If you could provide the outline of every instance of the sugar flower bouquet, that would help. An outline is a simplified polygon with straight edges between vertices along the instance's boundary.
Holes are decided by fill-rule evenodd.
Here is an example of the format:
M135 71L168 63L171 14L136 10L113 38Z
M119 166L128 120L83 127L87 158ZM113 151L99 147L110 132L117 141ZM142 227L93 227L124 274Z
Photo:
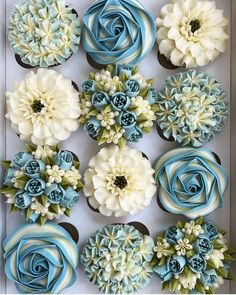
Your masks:
M202 218L185 222L178 222L176 226L171 226L164 232L157 237L156 246L154 247L155 257L153 261L154 270L161 279L163 289L183 294L195 293L208 294L214 294L216 289L227 280L231 280L232 276L230 272L231 262L234 260L233 255L236 251L228 246L224 236L226 232L218 228L215 224L206 221Z
M153 80L151 79L145 80L140 74L137 67L126 65L118 65L116 66L111 65L97 73L93 72L89 74L89 79L82 84L80 95L80 105L82 112L79 121L84 124L87 134L97 141L99 145L106 143L113 143L123 147L127 142L136 142L143 137L143 134L151 132L151 128L156 118L154 113L157 109L156 103L157 93L156 89L152 86Z
M1 192L6 198L6 203L11 204L11 211L20 211L24 213L26 220L30 223L38 222L43 225L47 220L61 217L63 215L69 216L73 207L79 199L79 191L82 187L81 178L79 171L80 164L76 156L69 151L61 150L56 146L51 147L47 146L40 146L28 145L26 151L17 153L11 161L3 161L2 164L6 171L4 182Z

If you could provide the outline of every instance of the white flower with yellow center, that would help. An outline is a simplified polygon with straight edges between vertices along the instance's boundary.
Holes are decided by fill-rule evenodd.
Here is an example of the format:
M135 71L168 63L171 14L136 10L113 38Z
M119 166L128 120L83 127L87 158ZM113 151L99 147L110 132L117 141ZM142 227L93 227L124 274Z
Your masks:
M190 222L185 224L184 228L181 230L188 235L192 235L192 234L197 237L198 235L199 237L199 235L204 233L204 231L201 226L202 225L195 224L195 222L194 221L190 221Z
M78 184L81 178L81 176L79 172L79 170L74 167L72 167L71 170L66 171L63 177L65 178L68 183L74 187L76 187Z
M13 92L7 92L7 113L6 117L10 120L13 128L20 136L21 139L25 141L31 141L37 145L53 145L63 140L68 139L72 132L76 130L79 126L78 119L81 113L79 104L78 93L74 88L71 80L67 79L60 74L53 70L44 69L40 69L35 73L32 71L28 73L23 81L17 84Z
M216 268L223 267L224 265L223 261L224 259L224 255L220 250L214 249L210 255L209 261L213 263L213 264Z
M190 271L189 271L187 275L183 273L180 275L179 275L178 279L180 283L183 287L184 288L190 290L194 290L197 282L197 280L199 276L199 275Z
M157 242L156 246L154 248L154 252L156 252L157 258L160 259L164 256L168 256L169 254L169 252L167 251L170 247L170 244L164 239L161 241Z
M108 133L105 134L104 137L106 139L106 143L111 143L118 144L119 140L123 135L123 132L119 131L120 132L116 132L113 130L109 130Z
M216 5L214 1L199 0L173 0L172 3L168 3L161 9L160 16L156 21L157 29L157 41L159 45L159 52L164 55L176 66L185 66L188 68L192 68L200 66L204 66L215 59L219 54L225 51L227 43L228 36L224 30L228 23L227 18L224 18L222 10L216 8Z
M177 255L181 256L181 255L185 256L188 250L192 250L193 248L193 247L190 243L188 239L180 239L179 241L178 239L176 246L175 244L175 248L177 251Z
M106 82L107 84L108 79L111 79L111 74L110 72L103 69L102 68L101 72L97 72L95 75L95 81L98 82L102 83L104 85Z
M85 99L81 99L80 102L81 114L83 115L87 115L90 111L91 106L92 106L91 102Z
M108 130L110 130L112 125L116 124L115 123L115 113L113 111L109 111L103 110L97 115L97 118L100 122L101 120L101 126L107 129Z
M137 73L133 75L129 78L132 79L137 80L139 83L141 87L141 88L145 88L147 85L148 87L148 85L146 81L142 76L140 73Z
M139 212L149 205L156 191L155 181L153 177L154 170L152 169L151 164L147 159L143 157L142 153L128 147L120 148L117 146L109 146L109 147L101 149L99 153L90 160L88 169L85 173L84 182L85 180L84 193L92 207L99 210L103 214L110 217L113 213L116 217L123 216L130 214L133 215Z
M37 146L36 151L32 152L32 155L34 155L34 158L38 160L44 160L48 158L52 158L55 154L56 156L56 152L52 150L50 146L46 145L44 146Z
M46 216L44 215L48 214L49 210L48 207L49 209L50 204L49 202L44 205L43 205L36 200L38 199L34 199L32 203L31 202L31 206L30 208L37 214L41 214L42 216Z
M49 176L48 181L50 183L56 182L57 183L61 183L62 179L63 175L64 177L65 172L64 170L60 170L59 166L55 165L51 166L53 167L45 167L47 168L46 171L47 175Z

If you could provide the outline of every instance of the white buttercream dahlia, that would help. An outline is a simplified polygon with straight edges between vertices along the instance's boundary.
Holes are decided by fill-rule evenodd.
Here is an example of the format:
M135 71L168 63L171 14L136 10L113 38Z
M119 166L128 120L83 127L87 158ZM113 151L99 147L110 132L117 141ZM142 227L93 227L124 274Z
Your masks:
M109 216L114 215L117 217L124 216L129 214L133 215L139 212L150 204L152 198L157 190L153 176L154 171L151 166L151 164L147 159L143 157L142 153L134 149L128 147L120 148L117 146L112 146L101 149L99 153L90 160L89 167L85 173L84 182L85 180L84 193L88 199L90 204L94 209L98 209L103 215Z
M79 126L78 119L81 113L79 104L78 93L74 88L72 84L72 81L64 77L59 73L53 70L44 69L40 69L35 73L32 71L27 74L24 80L17 84L13 92L7 92L8 99L7 104L8 109L6 117L10 120L13 128L20 136L21 139L25 141L31 141L35 144L40 145L53 145L63 140L66 140Z
M214 1L196 0L175 0L161 8L160 17L156 19L157 30L157 41L159 45L159 51L169 59L173 65L180 66L186 66L186 68L192 68L200 66L204 66L215 59L219 54L225 51L228 37L225 31L228 22L226 18L224 18L223 11L216 8L216 5Z

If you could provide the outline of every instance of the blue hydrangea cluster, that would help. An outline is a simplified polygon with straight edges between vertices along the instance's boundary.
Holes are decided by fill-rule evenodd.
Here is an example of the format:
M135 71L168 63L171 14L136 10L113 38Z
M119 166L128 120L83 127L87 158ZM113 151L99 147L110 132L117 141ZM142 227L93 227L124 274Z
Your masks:
M154 248L155 256L153 260L154 271L160 278L164 289L178 293L185 294L192 293L211 294L215 294L215 290L226 280L230 280L232 277L230 273L230 268L233 257L232 255L236 253L234 249L228 247L227 243L224 237L225 233L217 228L212 222L205 222L202 217L194 221L185 222L178 222L176 226L171 226L163 233L157 237L156 245Z
M137 68L130 65L120 65L114 66L110 65L98 73L89 73L89 80L82 83L80 98L80 104L82 111L82 115L80 118L80 122L85 125L85 129L88 135L94 139L100 144L107 143L113 143L122 146L129 142L137 142L146 133L151 132L151 128L156 118L154 113L157 109L156 101L157 95L157 91L152 85L152 79L146 80L137 72Z
M6 174L4 180L4 185L0 191L6 198L6 202L11 204L11 211L20 211L24 213L26 220L30 223L38 222L43 225L49 219L58 218L63 215L69 216L73 206L79 201L79 191L83 186L80 180L79 168L80 164L74 154L69 151L63 150L59 150L57 146L50 147L48 146L39 146L27 145L27 152L20 152L15 155L11 161L5 161L1 163L6 170Z

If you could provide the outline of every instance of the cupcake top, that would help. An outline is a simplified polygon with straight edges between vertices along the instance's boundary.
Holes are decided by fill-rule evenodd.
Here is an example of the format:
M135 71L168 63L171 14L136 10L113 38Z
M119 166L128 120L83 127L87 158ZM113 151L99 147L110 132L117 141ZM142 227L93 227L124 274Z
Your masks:
M194 68L200 66L204 66L215 59L219 54L224 52L226 48L228 36L225 31L228 23L227 19L223 15L223 11L216 8L215 1L195 0L173 0L162 8L159 16L156 21L157 29L157 40L159 47L159 51L174 65L189 68Z
M11 211L20 211L24 213L26 220L30 223L38 222L43 225L47 220L57 219L64 215L69 216L73 207L79 201L79 191L83 186L81 182L81 177L79 170L80 164L77 157L69 151L61 150L56 146L51 147L47 146L37 146L29 145L26 152L20 152L15 155L11 161L3 161L2 165L6 170L6 172L1 192L6 198L6 203L11 204Z
M8 279L14 282L18 292L22 294L33 294L37 293L48 294L57 294L66 288L72 286L76 279L79 260L79 253L77 245L72 239L68 232L58 225L53 223L47 223L42 227L37 224L26 224L15 229L3 242L4 257L6 261L5 272Z
M113 143L123 147L127 142L137 142L146 133L151 132L151 128L155 119L155 112L157 109L156 101L157 95L156 89L152 86L154 80L150 79L144 79L139 73L137 68L129 65L116 65L116 67L109 65L106 69L96 73L89 73L89 80L82 83L80 95L80 107L83 111L79 121L85 125L85 129L89 136L98 141L99 145L106 143Z
M154 249L155 255L152 264L154 267L154 271L161 279L163 289L169 291L179 294L215 294L216 289L227 280L232 280L230 269L233 259L232 255L236 253L234 249L229 247L225 238L225 231L221 231L216 225L210 222L206 222L202 217L194 221L182 222L178 222L176 226L172 226L158 236Z
M155 181L153 176L154 172L149 161L143 157L142 153L134 149L128 147L120 148L114 145L101 149L99 153L90 160L89 167L86 171L84 177L85 184L84 187L84 193L90 205L104 215L109 216L113 215L117 217L128 215L133 215L138 213L149 205L156 191Z
M72 132L76 130L79 126L78 119L81 113L78 96L79 94L77 90L73 87L72 81L64 77L54 70L42 69L38 69L36 73L32 71L25 75L25 79L19 83L15 85L13 92L7 92L7 113L6 117L11 121L11 125L23 141L28 141L38 145L54 145L61 141L68 139Z
M20 58L23 63L32 67L40 66L41 67L48 67L58 65L64 63L72 54L77 52L80 40L80 22L76 13L64 0L27 0L22 3L16 5L10 16L10 19L8 27L8 39L14 51Z
M171 213L184 215L190 218L196 218L200 216L208 215L216 209L222 207L223 201L223 196L228 186L229 178L227 173L223 167L217 162L215 154L208 149L201 148L197 149L191 148L178 148L170 151L161 156L157 161L155 168L156 173L155 178L157 183L159 199L162 207L167 211Z
M132 226L126 225L109 225L99 230L90 238L88 240L81 254L81 262L86 275L92 283L97 286L100 291L104 293L121 294L133 293L141 289L146 286L150 280L152 275L152 268L150 263L152 259L154 243L151 237L142 234Z
M190 145L195 147L199 147L206 142L210 141L215 135L220 132L226 121L228 116L228 103L225 101L226 93L221 84L217 82L214 78L205 73L198 72L194 70L189 70L189 71L176 74L176 75L168 77L158 94L157 100L158 108L156 115L158 125L162 131L163 135L168 139L172 139L182 145Z
M93 61L99 64L121 64L128 63L134 65L138 64L151 50L154 44L156 31L154 19L150 13L136 0L100 0L92 3L83 17L82 38L82 45Z

